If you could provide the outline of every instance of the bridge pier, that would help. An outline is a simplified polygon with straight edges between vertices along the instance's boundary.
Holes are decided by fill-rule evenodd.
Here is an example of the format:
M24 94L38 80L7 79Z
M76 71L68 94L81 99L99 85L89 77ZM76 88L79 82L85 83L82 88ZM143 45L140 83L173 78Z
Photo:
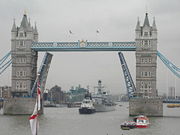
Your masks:
M4 115L28 115L32 114L34 109L35 103L35 98L28 98L18 97L16 98L11 98L4 101L3 112Z
M148 116L158 117L162 117L163 115L163 103L162 99L158 98L132 98L131 100L130 98L129 105L129 115L132 116L143 115L141 114Z
M4 101L3 110L3 114L6 115L31 115L33 113L36 100L35 98L30 98L20 97L16 97L14 98L10 98ZM43 114L44 112L43 102L42 100L41 111L40 109L39 114Z

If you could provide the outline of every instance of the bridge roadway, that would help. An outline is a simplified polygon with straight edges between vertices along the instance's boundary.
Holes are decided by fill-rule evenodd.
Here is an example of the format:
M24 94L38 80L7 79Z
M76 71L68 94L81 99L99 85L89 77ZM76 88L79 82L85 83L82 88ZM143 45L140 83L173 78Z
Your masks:
M31 48L36 51L136 51L136 43L134 42L91 42L83 41L80 41L76 42L33 42L32 46Z

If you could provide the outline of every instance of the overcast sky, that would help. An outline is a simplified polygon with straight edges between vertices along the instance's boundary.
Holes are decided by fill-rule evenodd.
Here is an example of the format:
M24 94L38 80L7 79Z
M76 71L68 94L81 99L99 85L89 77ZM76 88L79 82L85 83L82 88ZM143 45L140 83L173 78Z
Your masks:
M152 24L153 17L155 17L158 30L158 50L162 53L177 66L180 67L180 1L178 0L101 0L0 0L0 59L10 50L11 42L11 30L14 17L16 20L16 25L20 25L24 11L26 11L28 17L33 25L36 21L39 34L39 41L58 41L56 42L85 40L92 41L135 41L135 28L138 16L141 22L141 26L144 21L145 13L148 10L150 23ZM101 79L106 88L112 92L110 93L126 93L125 84L122 71L117 52L104 52L78 53L52 52L54 56L52 62L49 72L46 88L50 88L56 84L62 87L63 90L67 90L72 86L76 86L80 83L85 88L88 84L92 91L98 80ZM160 93L167 92L167 88L170 86L175 86L179 95L180 95L180 80L169 72L169 71L158 58L158 70L157 87ZM135 52L124 52L128 65L134 80L135 80ZM0 76L0 85L11 85L11 67L4 74ZM40 63L42 58L43 53L40 53L38 63ZM70 29L74 34L68 34ZM98 35L96 32L97 28L100 32Z

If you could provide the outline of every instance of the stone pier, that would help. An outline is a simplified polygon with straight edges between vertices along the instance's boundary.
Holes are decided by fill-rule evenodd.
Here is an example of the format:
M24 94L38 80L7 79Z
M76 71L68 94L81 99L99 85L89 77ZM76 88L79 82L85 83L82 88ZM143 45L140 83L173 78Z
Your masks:
M131 100L130 98L129 105L129 115L132 116L141 115L141 114L143 115L157 117L162 117L163 115L163 103L162 99L158 98L132 98Z
M19 98L11 98L4 101L3 112L4 115L31 115L33 112L35 104L35 98L21 98L17 97Z

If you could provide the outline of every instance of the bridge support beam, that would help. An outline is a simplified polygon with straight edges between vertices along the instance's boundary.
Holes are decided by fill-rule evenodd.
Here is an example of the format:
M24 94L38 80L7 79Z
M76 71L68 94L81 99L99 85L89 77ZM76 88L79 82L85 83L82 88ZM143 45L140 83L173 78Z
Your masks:
M143 115L141 114L148 116L158 117L162 117L163 115L163 103L162 99L158 98L132 98L131 100L130 98L129 105L129 115L132 116Z

